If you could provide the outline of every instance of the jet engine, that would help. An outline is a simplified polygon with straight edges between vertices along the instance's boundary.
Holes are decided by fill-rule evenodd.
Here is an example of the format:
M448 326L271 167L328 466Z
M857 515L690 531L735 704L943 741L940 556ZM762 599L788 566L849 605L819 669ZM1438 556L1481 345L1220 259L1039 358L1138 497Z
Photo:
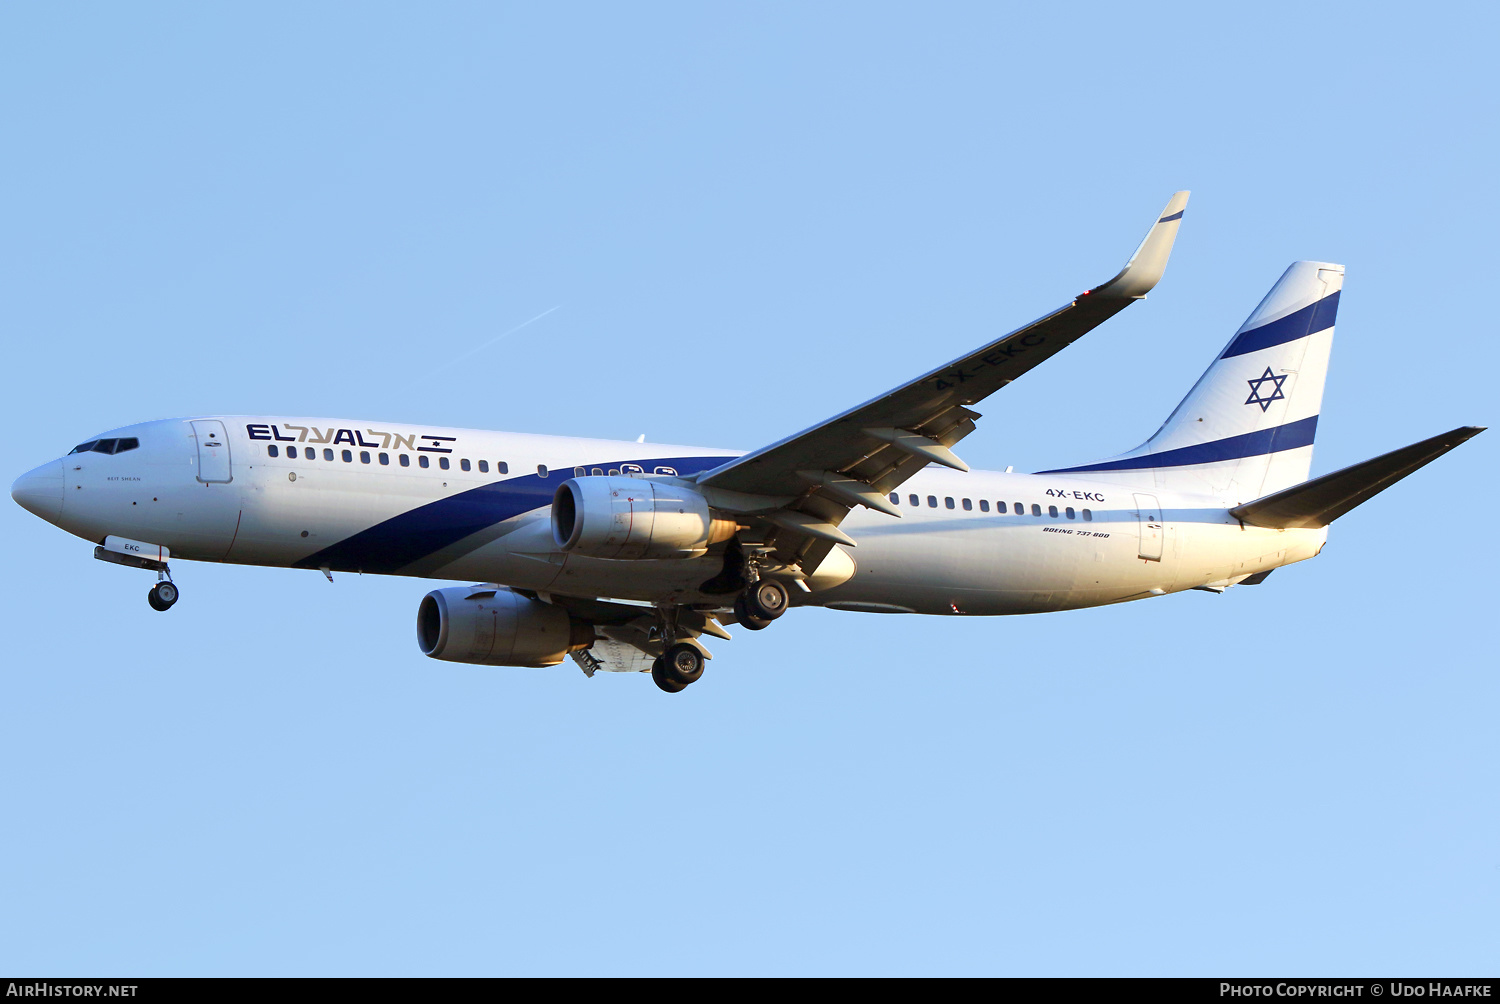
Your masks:
M508 588L487 586L433 590L422 599L416 621L419 647L425 655L440 660L491 665L541 667L559 664L570 652L585 648L595 640L592 625L577 620L556 606L523 596Z
M593 476L568 480L557 488L550 513L555 544L563 551L589 557L613 559L689 558L701 555L712 544L730 539L738 529L736 521L715 516L704 496L683 486L638 478Z

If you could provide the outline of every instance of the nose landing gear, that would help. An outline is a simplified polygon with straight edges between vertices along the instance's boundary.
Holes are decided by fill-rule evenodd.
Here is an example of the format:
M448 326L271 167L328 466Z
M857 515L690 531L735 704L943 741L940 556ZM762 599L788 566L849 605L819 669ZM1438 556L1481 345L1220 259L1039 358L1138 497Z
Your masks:
M148 603L154 610L163 611L171 608L177 601L179 597L179 591L173 582L163 574L163 578L148 591Z
M165 611L175 604L178 598L178 591L175 585L169 581L162 581L153 586L148 592L148 604L157 611Z
M165 611L174 605L180 596L179 591L171 579L168 563L170 552L167 547L108 535L104 544L94 548L94 558L112 563L158 572L158 583L148 592L148 603L154 610Z

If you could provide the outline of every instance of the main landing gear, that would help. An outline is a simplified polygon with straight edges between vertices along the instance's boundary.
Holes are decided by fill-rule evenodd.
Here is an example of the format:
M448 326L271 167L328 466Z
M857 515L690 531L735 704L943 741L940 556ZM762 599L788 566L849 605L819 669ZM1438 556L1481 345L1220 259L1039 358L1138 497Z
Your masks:
M736 598L734 608L737 622L750 630L762 630L784 613L789 605L790 598L787 589L778 581L767 579L758 579Z
M173 582L162 573L162 579L148 591L148 603L154 610L165 611L171 608L177 601L179 597L179 591Z
M708 630L706 614L692 608L663 606L658 608L659 620L655 636L665 647L663 652L653 660L651 671L652 679L660 689L668 693L679 693L702 676L705 662L704 652L696 643L679 639L709 632L727 638L720 628ZM762 630L785 612L791 602L788 590L781 582L757 577L734 600L735 621L751 630Z
M651 672L652 678L658 687L667 693L678 693L701 677L704 669L704 659L702 653L696 646L686 643L678 643L668 648L665 653L654 660Z

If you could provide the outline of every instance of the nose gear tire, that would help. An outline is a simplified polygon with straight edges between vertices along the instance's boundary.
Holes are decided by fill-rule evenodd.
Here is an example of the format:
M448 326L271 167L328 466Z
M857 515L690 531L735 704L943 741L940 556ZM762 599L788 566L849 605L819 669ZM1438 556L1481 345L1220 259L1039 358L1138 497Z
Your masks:
M176 585L169 581L160 581L148 593L148 603L154 610L165 611L175 604L180 596Z

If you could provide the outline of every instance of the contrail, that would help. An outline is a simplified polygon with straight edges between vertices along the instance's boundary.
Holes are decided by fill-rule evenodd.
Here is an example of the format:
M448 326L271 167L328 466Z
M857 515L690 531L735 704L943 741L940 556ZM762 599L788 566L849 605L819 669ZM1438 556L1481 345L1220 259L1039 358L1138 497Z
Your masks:
M514 327L449 360L427 374L429 377L487 348L497 342L523 329L559 309L561 305L557 305L542 312Z

